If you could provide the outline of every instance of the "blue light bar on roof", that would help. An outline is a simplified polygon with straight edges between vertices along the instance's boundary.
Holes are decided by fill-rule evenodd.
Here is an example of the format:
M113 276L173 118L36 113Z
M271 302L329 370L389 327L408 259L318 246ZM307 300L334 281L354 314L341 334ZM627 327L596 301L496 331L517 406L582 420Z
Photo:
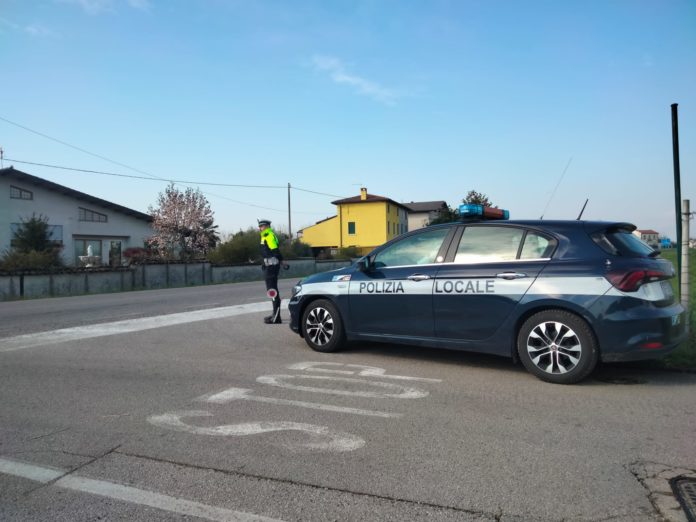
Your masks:
M478 204L462 204L459 208L460 217L479 217L485 219L500 219L505 220L509 219L509 211L501 209L485 206Z

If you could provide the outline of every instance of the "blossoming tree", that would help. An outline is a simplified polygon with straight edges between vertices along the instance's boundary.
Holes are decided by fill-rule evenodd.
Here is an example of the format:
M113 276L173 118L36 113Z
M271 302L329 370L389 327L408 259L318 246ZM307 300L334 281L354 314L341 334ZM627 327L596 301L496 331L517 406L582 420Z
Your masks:
M148 239L148 245L162 257L171 258L189 259L206 255L209 250L214 247L219 239L214 222L213 213L208 202L199 189L188 188L183 192L177 189L172 182L163 193L159 194L157 208L149 207L149 212L153 219L152 226L156 233Z

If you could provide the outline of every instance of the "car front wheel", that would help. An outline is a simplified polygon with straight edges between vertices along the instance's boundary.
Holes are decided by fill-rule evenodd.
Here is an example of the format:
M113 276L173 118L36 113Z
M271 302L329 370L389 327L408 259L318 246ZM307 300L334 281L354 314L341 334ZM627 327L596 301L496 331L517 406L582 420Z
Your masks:
M333 352L338 350L344 345L344 331L341 317L334 304L327 300L323 299L319 299L309 304L302 315L302 322L301 324L303 336L307 344L314 350L320 352Z
M588 376L594 369L598 360L598 348L594 335L585 321L572 313L560 310L547 310L536 314L527 319L519 330L517 341L517 348L520 359L527 370L534 375L544 381L561 384L570 384L578 382Z

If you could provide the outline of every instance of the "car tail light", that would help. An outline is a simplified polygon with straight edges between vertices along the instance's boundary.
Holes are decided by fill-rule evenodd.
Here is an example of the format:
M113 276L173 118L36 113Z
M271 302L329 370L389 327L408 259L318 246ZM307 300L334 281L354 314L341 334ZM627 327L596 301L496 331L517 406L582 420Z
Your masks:
M605 277L613 286L622 291L627 292L636 292L643 284L651 282L670 279L671 275L657 270L645 270L639 269L637 270L616 271L608 273Z
M640 346L644 349L660 349L664 347L663 343L659 342L647 342Z

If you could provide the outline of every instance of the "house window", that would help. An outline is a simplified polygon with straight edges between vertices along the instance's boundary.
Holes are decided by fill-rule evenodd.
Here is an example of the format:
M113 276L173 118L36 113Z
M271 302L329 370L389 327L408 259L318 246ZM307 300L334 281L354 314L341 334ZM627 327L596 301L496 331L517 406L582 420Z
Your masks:
M355 222L348 222L348 234L354 235L356 233L356 229Z
M33 200L33 192L11 185L10 188L10 198L12 199Z
M50 243L54 245L58 246L63 244L63 229L62 225L47 225L47 238ZM16 232L20 230L24 223L10 223L11 238L11 246L16 246L16 240L14 239Z
M57 244L62 244L63 240L63 225L48 225L48 235L50 240Z
M107 216L98 212L87 209L86 208L78 207L79 213L79 221L98 222L107 222Z

